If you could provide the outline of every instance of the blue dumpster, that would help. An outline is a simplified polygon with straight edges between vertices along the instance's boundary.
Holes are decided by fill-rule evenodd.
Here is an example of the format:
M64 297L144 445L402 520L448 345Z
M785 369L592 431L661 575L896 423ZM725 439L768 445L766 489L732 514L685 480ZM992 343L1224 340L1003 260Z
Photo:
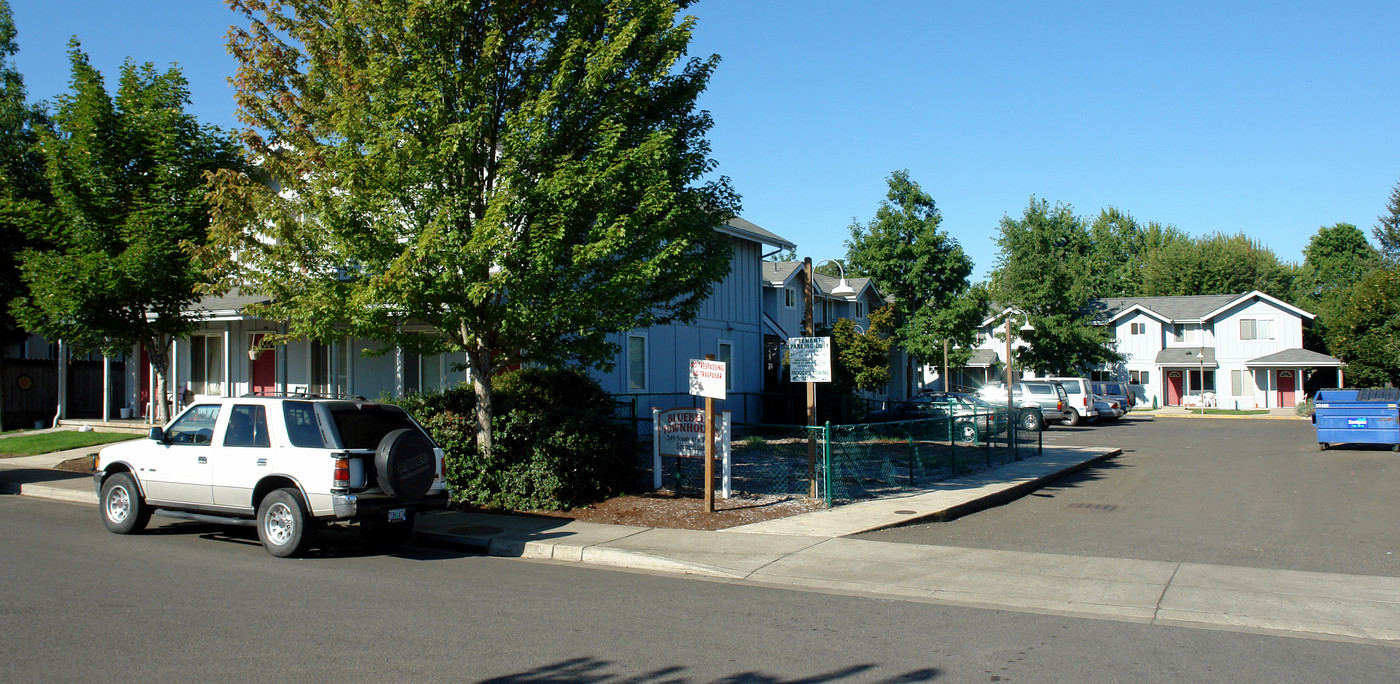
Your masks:
M1319 390L1314 399L1315 411L1312 418L1320 451L1334 444L1391 444L1392 451L1400 451L1400 388L1383 389L1339 389Z

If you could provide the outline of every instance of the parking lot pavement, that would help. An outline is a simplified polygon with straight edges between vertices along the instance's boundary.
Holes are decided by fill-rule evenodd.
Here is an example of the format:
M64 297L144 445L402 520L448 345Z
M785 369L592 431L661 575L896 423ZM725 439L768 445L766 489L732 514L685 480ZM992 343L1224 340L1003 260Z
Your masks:
M1091 470L1067 477L1014 502L951 522L912 526L860 535L871 540L1302 571L1400 577L1400 496L1400 457L1384 448L1346 448L1319 452L1311 424L1306 419L1256 420L1159 418L1155 420L1130 419L1091 427L1054 428L1045 434L1046 445L1121 446L1123 454Z

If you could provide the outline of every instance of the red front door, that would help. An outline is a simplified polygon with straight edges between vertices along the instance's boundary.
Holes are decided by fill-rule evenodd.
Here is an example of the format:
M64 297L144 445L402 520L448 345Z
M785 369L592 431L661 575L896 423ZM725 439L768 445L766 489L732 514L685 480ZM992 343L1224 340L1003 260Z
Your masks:
M1167 374L1167 395L1165 405L1172 406L1181 405L1183 393L1183 373L1180 371L1169 371Z
M251 361L251 392L256 393L276 393L276 365L277 349L274 347L261 352L257 359ZM254 348L259 344L263 336L262 334L255 334L252 341Z
M1282 370L1277 372L1277 394L1278 406L1284 408L1292 407L1296 404L1294 398L1295 384L1294 371Z

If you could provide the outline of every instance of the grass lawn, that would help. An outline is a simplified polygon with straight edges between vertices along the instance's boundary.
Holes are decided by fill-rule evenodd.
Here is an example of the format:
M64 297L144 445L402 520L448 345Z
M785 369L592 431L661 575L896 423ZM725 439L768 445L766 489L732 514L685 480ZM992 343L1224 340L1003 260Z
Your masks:
M1264 415L1270 412L1267 410L1219 409L1207 408L1205 411L1206 415Z
M127 433L62 431L39 434L8 437L0 441L0 456L26 456L98 445L141 438L141 436Z

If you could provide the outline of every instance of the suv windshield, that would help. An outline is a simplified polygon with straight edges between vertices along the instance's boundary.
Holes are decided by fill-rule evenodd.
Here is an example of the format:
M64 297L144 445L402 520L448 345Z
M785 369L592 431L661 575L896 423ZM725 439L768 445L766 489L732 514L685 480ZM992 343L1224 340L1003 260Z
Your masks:
M371 450L375 449L384 436L394 430L405 428L417 430L416 426L406 412L394 407L368 405L336 407L329 410L340 437L343 448Z

